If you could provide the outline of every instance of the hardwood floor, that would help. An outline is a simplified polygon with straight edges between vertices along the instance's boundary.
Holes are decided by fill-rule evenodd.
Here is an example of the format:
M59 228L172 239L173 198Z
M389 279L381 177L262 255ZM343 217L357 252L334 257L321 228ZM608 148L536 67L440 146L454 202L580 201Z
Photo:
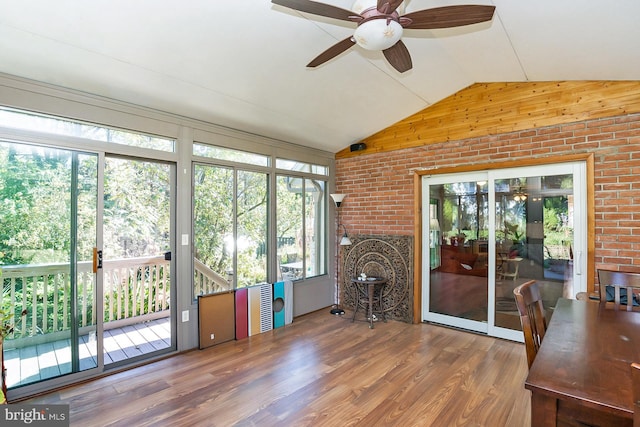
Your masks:
M349 311L344 317L331 316L328 309L294 319L291 325L242 340L225 343L202 350L194 350L157 362L31 399L29 403L69 403L71 426L379 426L530 426L530 395L523 386L527 371L524 345L429 324L411 325L394 321L379 323L372 330L363 322L351 323Z

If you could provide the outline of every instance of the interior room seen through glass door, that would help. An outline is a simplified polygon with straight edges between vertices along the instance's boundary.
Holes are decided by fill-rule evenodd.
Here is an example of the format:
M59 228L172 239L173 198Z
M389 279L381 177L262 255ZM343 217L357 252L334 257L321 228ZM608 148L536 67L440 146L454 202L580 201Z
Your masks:
M428 194L428 206L423 207L423 260L429 260L423 264L423 319L516 340L522 338L520 320L513 293L514 288L528 280L536 280L540 286L545 308L550 316L559 297L573 298L577 292L586 289L586 228L585 166L583 162L460 174L436 175L423 178L423 194Z

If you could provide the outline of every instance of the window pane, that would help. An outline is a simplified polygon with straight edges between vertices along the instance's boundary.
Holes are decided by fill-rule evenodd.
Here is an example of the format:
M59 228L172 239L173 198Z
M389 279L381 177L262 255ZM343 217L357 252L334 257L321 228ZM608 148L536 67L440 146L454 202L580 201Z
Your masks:
M233 209L233 169L227 168L195 165L194 170L194 296L228 290L232 288L234 246L233 241L233 226L234 222Z
M468 181L430 185L430 219L429 224L431 253L430 257L431 267L430 274L429 307L430 312L462 319L487 322L488 278L488 200L486 187L482 182ZM464 299L452 298L452 295L465 295Z
M234 186L234 170L230 168L195 165L194 170L194 238L195 248L194 271L194 295L198 295L219 292L234 288L234 277L236 287L244 287L267 281L267 266L268 174L242 171L237 172L237 184ZM234 235L234 220L237 228L237 239ZM234 198L236 201L236 214L234 217ZM234 187L237 191L234 197Z
M267 238L268 174L240 171L238 172L237 197L237 287L244 287L267 282L267 254L265 249L267 245Z
M4 108L0 108L0 126L23 129L60 135L79 137L99 141L170 152L175 152L175 141L170 139L96 125L28 112Z
M283 176L277 177L277 236L278 280L295 280L303 278L303 250L302 246L303 230L303 204L301 183L302 179Z
M325 222L326 202L326 182L306 179L305 203L306 212L305 219L305 243L306 277L312 277L326 273L325 250L325 237L327 234L324 226Z
M237 150L197 143L193 143L193 155L204 157L243 163L266 167L270 165L270 157L258 154Z
M0 141L0 265L2 269L0 280L3 288L0 308L13 317L9 319L3 318L3 331L6 372L6 386L11 389L96 367L97 344L95 339L96 327L96 297L94 276L91 272L93 249L96 243L96 226L98 182L98 156L73 151ZM71 338L78 332L78 340Z
M278 158L276 161L276 167L279 169L283 169L293 171L306 172L315 174L320 175L328 175L328 167L320 165L312 164L290 160Z
M279 265L278 280L294 280L326 274L326 182L322 181L286 176L279 176L277 180L277 222L278 244L278 261Z
M561 175L535 176L495 180L496 202L496 293L512 299L512 291L515 286L529 280L535 280L539 282L545 307L553 307L569 286L568 280L571 276L573 232L573 174ZM502 300L496 299L496 325L513 329L520 329L520 323L500 312Z

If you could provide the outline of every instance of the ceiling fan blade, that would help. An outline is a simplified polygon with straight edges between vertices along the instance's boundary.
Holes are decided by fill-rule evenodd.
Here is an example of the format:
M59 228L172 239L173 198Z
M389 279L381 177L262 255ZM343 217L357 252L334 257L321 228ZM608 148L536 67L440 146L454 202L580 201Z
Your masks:
M448 6L429 9L414 12L406 14L401 18L409 18L412 22L404 27L408 29L432 29L447 28L468 25L492 20L495 6L475 5L458 5L456 6Z
M354 19L349 17L361 17L357 13L331 5L307 0L272 0L272 3L278 5L290 8L299 11L335 19L349 21L353 21Z
M356 43L351 36L335 44L319 55L308 64L307 63L307 67L316 67L326 62L342 53L352 47Z
M378 0L377 5L377 9L380 13L389 14L393 13L400 5L404 0Z
M409 52L404 43L400 39L395 45L390 48L383 50L383 53L389 64L395 68L398 72L402 73L411 69L412 67L412 61Z

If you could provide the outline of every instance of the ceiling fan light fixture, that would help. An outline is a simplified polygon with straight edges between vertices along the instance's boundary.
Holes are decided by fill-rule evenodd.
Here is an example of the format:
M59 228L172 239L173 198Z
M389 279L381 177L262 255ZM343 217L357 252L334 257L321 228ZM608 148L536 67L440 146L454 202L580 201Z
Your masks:
M338 42L314 58L307 66L313 68L333 59L357 44L366 50L381 51L390 66L400 73L406 72L412 68L411 56L402 39L404 27L411 30L421 29L450 28L492 21L496 6L488 5L461 5L445 6L415 11L404 15L403 0L355 0L352 10L345 9L315 0L270 0L275 4L303 12L358 24L354 35Z
M393 20L381 19L374 19L361 23L354 32L354 40L359 46L367 50L379 51L387 49L393 46L402 38L403 30L402 26L397 22Z

